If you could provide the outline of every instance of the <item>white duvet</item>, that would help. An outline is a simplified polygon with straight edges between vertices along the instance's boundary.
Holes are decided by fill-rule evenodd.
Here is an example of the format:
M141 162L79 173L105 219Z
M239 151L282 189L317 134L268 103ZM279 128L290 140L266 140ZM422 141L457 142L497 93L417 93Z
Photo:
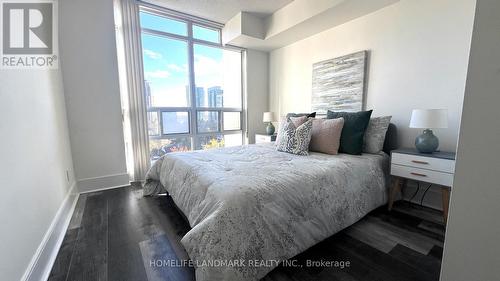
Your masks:
M182 153L171 153L156 161L148 173L144 191L144 195L153 195L167 191L187 218L192 229L180 240L196 267L196 277L197 281L210 280L257 280L263 277L277 265L276 261L289 259L355 222L375 208L385 204L387 196L387 184L388 156L384 153L355 156L343 154L331 155L312 153L308 156L299 156L276 151L273 143Z

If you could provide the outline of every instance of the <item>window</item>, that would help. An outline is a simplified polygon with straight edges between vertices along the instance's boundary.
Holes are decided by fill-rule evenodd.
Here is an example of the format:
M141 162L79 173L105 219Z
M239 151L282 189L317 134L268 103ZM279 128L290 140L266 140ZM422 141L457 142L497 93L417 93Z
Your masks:
M194 55L194 77L196 88L196 101L198 107L214 107L237 108L241 108L242 99L241 86L241 53L222 49L216 47L197 44L194 44L193 57Z
M219 130L219 112L217 111L198 111L197 114L197 127L198 133L203 133L218 132Z
M158 16L153 14L141 11L140 14L140 18L141 28L146 29L157 30L173 34L187 36L187 23L177 20L170 19L165 17Z
M161 112L162 116L162 135L175 134L188 134L190 130L189 129L189 112L177 111L178 112L171 111L173 112Z
M189 107L189 74L187 70L188 63L188 42L143 33L141 37L142 41L145 86L146 103L149 108L156 107Z
M193 18L185 18L162 11L158 11L145 6L140 6L140 15L144 85L150 143L150 157L153 162L166 153L196 149L209 149L219 147L241 145L243 141L242 80L242 54L241 50L224 48L221 43L221 27L210 25L206 21Z
M193 37L196 39L207 41L215 43L219 43L220 41L220 31L218 30L202 27L197 25L193 25Z
M240 130L241 128L241 113L239 112L224 112L223 117L224 130Z

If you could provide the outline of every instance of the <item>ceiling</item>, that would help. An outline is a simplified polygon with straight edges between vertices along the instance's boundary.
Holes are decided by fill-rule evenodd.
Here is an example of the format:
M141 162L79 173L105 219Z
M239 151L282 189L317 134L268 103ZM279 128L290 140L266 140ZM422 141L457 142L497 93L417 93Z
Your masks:
M293 1L294 0L144 0L144 1L165 7L174 10L196 16L221 23L225 23L234 16L241 11L248 12L263 17L271 14Z

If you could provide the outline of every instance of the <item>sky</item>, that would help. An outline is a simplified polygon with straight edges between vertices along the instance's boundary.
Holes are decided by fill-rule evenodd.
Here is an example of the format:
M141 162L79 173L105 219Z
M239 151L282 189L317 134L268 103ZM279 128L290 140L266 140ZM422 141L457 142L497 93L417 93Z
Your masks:
M156 106L174 106L184 107L189 106L186 96L186 87L189 83L188 62L188 44L184 41L142 33L143 62L145 79L149 82ZM194 53L195 81L197 87L206 88L220 85L224 90L224 104L233 105L241 104L241 53L203 45L194 44ZM187 35L187 25L181 22L155 16L141 12L141 27L159 30L181 35ZM193 37L209 41L219 41L218 32L193 25Z

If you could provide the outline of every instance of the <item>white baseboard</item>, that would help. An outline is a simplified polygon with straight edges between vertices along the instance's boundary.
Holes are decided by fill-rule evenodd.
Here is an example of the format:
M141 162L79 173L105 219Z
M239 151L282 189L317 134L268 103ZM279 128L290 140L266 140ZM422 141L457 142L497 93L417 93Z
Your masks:
M128 183L128 184L116 186L100 188L99 189L95 189L83 192L80 192L80 194L83 194L95 192L107 190L120 188L130 186L130 183Z
M79 195L76 189L76 182L72 184L72 185L68 193L63 201L50 225L25 272L21 280L24 281L36 281L47 280L58 253L60 247L63 241L67 228L69 224L78 199Z
M21 280L24 281L44 281L48 279L51 270L63 241L77 202L80 194L84 193L121 187L129 185L129 178L128 174L118 174L101 177L82 179L77 181L72 184L69 191L58 210L25 272Z
M80 179L77 181L78 191L81 193L85 193L108 189L126 186L129 185L129 176L126 172L122 174L117 174L104 176L100 177Z

